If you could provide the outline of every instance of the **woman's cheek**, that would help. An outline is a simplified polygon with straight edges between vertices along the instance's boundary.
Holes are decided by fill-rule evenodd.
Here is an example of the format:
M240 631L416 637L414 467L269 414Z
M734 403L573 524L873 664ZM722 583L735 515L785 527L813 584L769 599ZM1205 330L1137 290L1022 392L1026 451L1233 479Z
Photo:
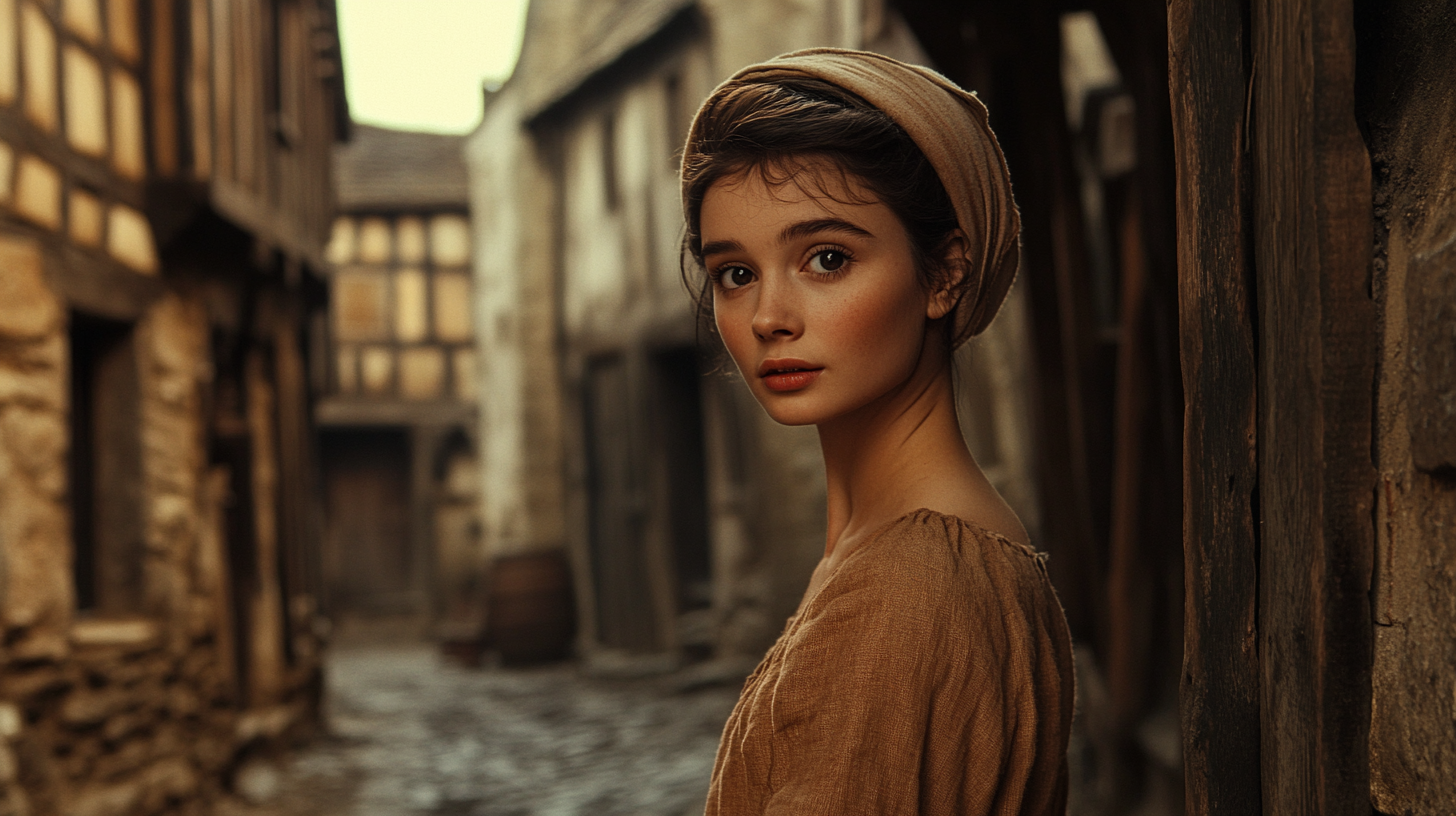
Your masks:
M856 358L869 362L892 352L904 329L902 325L904 308L893 300L860 297L847 299L826 310L826 326L832 326L836 347L855 352Z
M743 308L743 298L731 299L714 294L714 319L717 330L735 364L746 377L744 356L752 352L752 315Z

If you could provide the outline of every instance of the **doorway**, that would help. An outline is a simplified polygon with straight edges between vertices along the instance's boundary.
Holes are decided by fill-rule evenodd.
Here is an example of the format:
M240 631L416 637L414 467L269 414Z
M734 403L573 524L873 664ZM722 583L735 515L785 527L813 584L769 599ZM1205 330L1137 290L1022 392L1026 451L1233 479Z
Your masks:
M410 522L410 447L407 433L399 428L328 430L322 436L323 469L328 520L323 562L324 581L334 611L370 615L418 613L419 598L415 551Z

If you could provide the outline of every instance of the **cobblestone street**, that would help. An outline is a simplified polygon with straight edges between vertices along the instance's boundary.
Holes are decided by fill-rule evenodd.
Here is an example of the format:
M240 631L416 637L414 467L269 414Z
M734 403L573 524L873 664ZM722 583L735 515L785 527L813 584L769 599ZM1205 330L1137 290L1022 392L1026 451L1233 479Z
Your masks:
M614 679L584 677L576 663L517 669L464 667L445 661L431 645L405 643L337 644L328 662L327 733L289 757L279 770L260 765L242 772L238 786L259 804L228 803L218 809L218 816L404 816L415 814L490 816L609 816L619 814L676 816L701 813L717 740L738 693L738 682L687 688L682 677Z

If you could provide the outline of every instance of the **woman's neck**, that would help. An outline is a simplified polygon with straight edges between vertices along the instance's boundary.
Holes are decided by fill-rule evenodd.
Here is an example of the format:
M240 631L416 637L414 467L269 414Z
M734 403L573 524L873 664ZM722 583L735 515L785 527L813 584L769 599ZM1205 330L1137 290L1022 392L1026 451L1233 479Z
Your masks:
M841 541L853 544L880 525L921 507L968 518L1014 537L1021 527L1002 500L988 482L965 445L957 419L948 352L926 352L911 377L898 389L855 411L818 426L826 468L828 515L826 557L833 555Z

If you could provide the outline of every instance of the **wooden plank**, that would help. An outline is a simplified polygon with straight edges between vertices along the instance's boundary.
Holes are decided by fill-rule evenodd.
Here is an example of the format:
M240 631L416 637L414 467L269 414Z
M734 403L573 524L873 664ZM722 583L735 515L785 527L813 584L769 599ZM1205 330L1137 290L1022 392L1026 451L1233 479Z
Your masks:
M156 172L165 177L173 177L178 169L178 127L176 37L177 8L173 0L153 0L151 12L151 37L147 47L151 83L149 103L152 128L152 158Z
M260 121L261 72L260 67L263 55L259 50L256 0L244 0L226 4L232 16L232 37L229 46L232 53L234 130L235 177L243 188L256 193L258 181L258 151L262 143L262 127Z
M1373 246L1373 197L1369 154L1355 119L1356 45L1353 0L1317 0L1313 22L1316 89L1313 127L1316 163L1315 198L1321 271L1321 315L1324 484L1324 569L1317 620L1322 624L1320 651L1319 765L1322 812L1334 816L1364 816L1370 812L1370 772L1369 749L1373 632L1370 598L1374 557L1374 501L1377 479L1373 456L1375 374L1378 351L1378 316L1371 289Z
M1187 813L1191 816L1245 816L1261 812L1258 662L1256 616L1258 545L1254 525L1255 457L1255 362L1246 198L1249 172L1243 143L1246 123L1245 14L1240 5L1176 0L1169 3L1169 58L1177 185L1180 348L1184 390L1184 501L1185 647L1181 699Z
M1371 202L1368 160L1353 117L1354 45L1350 0L1306 0L1294 3L1261 1L1253 4L1254 66L1255 255L1258 275L1260 344L1260 642L1262 675L1263 787L1267 814L1368 814L1368 741L1371 625L1368 598L1373 533L1371 507L1374 475L1370 452L1375 338L1368 279L1371 254Z
M246 599L250 636L248 666L249 705L256 707L278 703L284 691L284 615L279 568L278 468L279 464L276 391L265 348L255 348L248 355L245 368L248 433L251 441L251 490L254 521L253 530L257 569L255 591Z
M234 82L231 8L232 4L226 0L212 0L211 30L213 76L215 173L219 179L236 179L234 140L235 136L233 114Z
M1143 254L1139 202L1134 191L1120 226L1122 289L1114 409L1111 525L1108 540L1108 640L1103 664L1112 701L1114 726L1121 734L1130 735L1150 704L1149 667L1154 658L1151 634L1154 624L1151 572L1157 564L1142 554L1144 474L1149 469L1146 420L1149 412L1148 328L1147 265Z
M212 65L213 53L212 49L208 0L189 0L189 39L188 106L191 128L191 167L193 179L204 180L211 176L213 159L212 128Z

